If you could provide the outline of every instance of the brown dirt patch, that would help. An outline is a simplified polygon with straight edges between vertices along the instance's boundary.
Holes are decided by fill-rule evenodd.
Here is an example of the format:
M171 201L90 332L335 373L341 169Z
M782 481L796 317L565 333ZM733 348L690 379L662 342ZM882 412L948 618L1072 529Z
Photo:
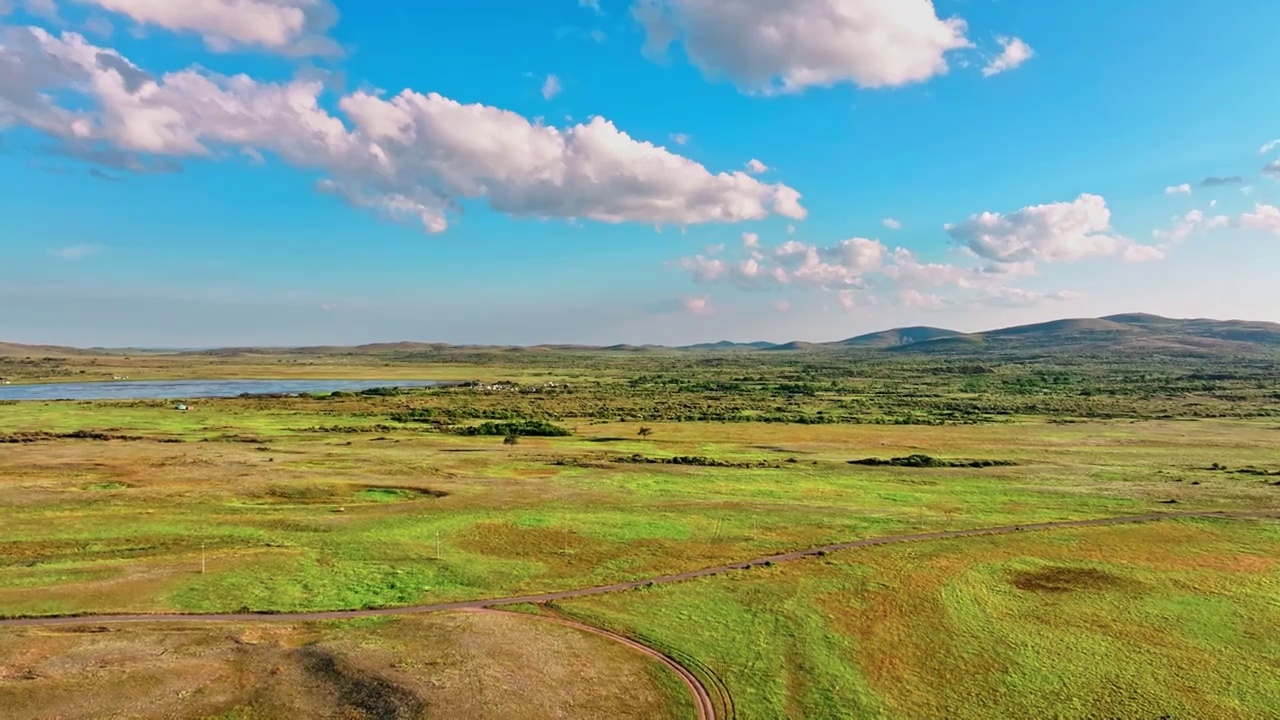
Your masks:
M0 714L5 720L84 719L126 717L141 720L195 720L208 717L313 718L320 720L398 720L402 718L456 720L628 720L688 716L688 711L655 676L653 661L608 639L530 618L501 615L442 614L372 624L182 625L161 623L96 630L98 626L0 631Z
M1013 586L1025 591L1044 593L1060 593L1078 591L1118 589L1127 585L1127 581L1113 574L1101 570L1090 568L1052 567L1031 571L1021 571L1014 574L1010 581Z

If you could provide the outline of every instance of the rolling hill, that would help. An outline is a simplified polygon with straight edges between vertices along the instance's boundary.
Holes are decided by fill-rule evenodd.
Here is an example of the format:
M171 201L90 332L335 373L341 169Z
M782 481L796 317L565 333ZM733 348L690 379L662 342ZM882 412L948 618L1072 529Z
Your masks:
M1172 319L1148 314L1132 313L1099 318L1067 319L999 329L978 333L945 337L895 348L901 352L1012 353L1079 352L1084 353L1114 352L1168 354L1246 354L1280 351L1280 324L1264 322L1226 321L1203 319Z
M940 328L920 326L916 327L900 328L862 335L834 343L828 344L841 347L874 349L877 348L890 348L963 335L959 332Z
M82 350L68 347L44 345L30 345L0 342L0 357L54 357L91 354L92 351Z
M289 348L229 348L165 353L213 356L257 355L376 355L419 356L492 352L526 353L542 352L646 353L651 352L872 352L965 354L1128 353L1233 355L1280 352L1280 324L1271 322L1203 319L1176 319L1141 313L1126 313L1097 318L1064 319L972 333L923 326L898 328L825 343L794 341L785 343L720 341L675 347L621 344L606 347L560 344L526 346L466 345L420 342L379 343L356 346L320 346ZM0 343L0 357L56 357L117 354L122 351L97 348L82 350L65 347ZM161 351L138 350L138 354L155 354Z

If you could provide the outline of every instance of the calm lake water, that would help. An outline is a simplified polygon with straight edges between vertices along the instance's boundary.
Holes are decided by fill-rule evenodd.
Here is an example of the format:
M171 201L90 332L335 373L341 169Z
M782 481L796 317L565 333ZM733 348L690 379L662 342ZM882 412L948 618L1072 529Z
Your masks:
M358 391L375 387L429 387L441 384L435 381L389 380L186 380L182 381L122 381L79 383L63 383L28 385L0 385L0 400L182 400L198 398L215 398L236 397L242 394L293 394L344 391Z

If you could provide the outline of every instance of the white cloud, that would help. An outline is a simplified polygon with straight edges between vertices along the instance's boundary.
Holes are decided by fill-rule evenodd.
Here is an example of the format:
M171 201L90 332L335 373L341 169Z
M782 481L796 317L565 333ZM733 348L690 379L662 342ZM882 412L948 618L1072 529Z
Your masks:
M62 22L55 0L17 0L17 5L30 15L35 16L50 22L58 23ZM0 16L4 16L5 12L0 12Z
M1020 38L998 37L997 41L1003 48L1002 52L983 68L982 73L984 77L990 77L1016 68L1034 56L1034 50Z
M1262 172L1273 179L1280 180L1280 160L1276 160L1263 167Z
M940 19L931 0L748 0L733 2L718 0L637 0L631 12L646 30L648 53L661 55L674 40L682 43L688 58L708 76L726 76L745 91L768 93L799 92L809 87L851 83L867 88L892 87L926 80L949 70L945 56L948 51L971 47L962 18Z
M944 308L950 304L948 300L940 295L923 293L918 290L910 288L904 288L899 291L897 297L901 305L909 309L935 310Z
M602 14L602 10L599 4L599 0L578 0L578 6L581 8L588 9L598 14Z
M857 301L854 291L850 290L842 290L837 292L837 298L842 308L847 311L851 311L857 308Z
M1156 230L1152 232L1154 237L1176 244L1184 241L1193 234L1199 231L1206 231L1230 225L1230 219L1225 216L1209 216L1199 210L1191 210L1186 215L1173 218L1173 227L1169 230Z
M1125 248L1121 255L1122 260L1126 262L1137 263L1163 260L1167 256L1167 252L1163 247L1133 244Z
M777 214L796 219L805 217L799 193L784 184L765 184L742 172L712 173L699 163L628 135L602 117L564 128L550 127L503 109L407 90L389 98L376 90L346 94L336 103L343 117L329 114L324 82L313 78L266 84L242 75L229 77L194 68L154 78L113 51L96 47L74 32L55 37L41 29L0 29L0 124L22 124L67 143L134 155L220 157L223 150L254 150L327 175L320 188L396 219L415 218L433 232L443 230L463 199L482 200L495 210L522 217L585 218L610 223L637 222L659 226L754 220ZM54 93L77 96L71 108L54 103Z
M683 304L685 309L693 315L701 317L709 316L715 314L716 309L711 303L711 298L705 295L685 297Z
M1265 155L1280 146L1280 139L1276 139L1265 144L1259 149L1259 155Z
M338 10L331 0L75 0L80 3L95 6L103 10L124 15L143 26L155 26L174 32L190 32L200 35L209 49L215 52L227 52L240 48L258 48L291 55L341 55L339 46L324 34L338 22Z
M1027 207L1009 214L985 212L958 224L947 225L946 229L952 237L980 257L997 262L1070 262L1090 257L1118 255L1132 245L1131 241L1115 233L1110 226L1110 212L1104 199L1098 195L1083 194L1075 200Z
M96 16L87 19L84 24L85 31L93 35L104 38L108 38L113 35L115 31L115 27L113 23L105 17Z
M670 136L672 141L681 146L685 145L689 142L691 138L688 134L682 133L675 133Z
M724 261L712 259L699 255L681 259L678 264L682 269L689 271L697 282L708 283L718 282L729 273L729 267Z
M1254 212L1243 214L1238 222L1240 228L1262 230L1280 237L1280 209L1275 206L1260 203L1255 205Z
M701 284L728 283L744 290L773 290L805 288L833 293L845 307L891 304L914 310L983 306L1026 307L1043 302L1072 300L1081 296L1070 291L1040 292L1009 287L1013 280L1038 275L1037 261L1050 261L1081 256L1077 249L1063 249L1061 238L1035 239L1034 251L984 254L965 247L964 254L980 265L922 262L912 251L901 247L891 250L877 240L855 237L827 246L815 246L792 238L766 249L755 234L744 234L751 240L735 251L747 256L743 259L692 256L673 263ZM1128 263L1162 259L1168 250L1166 245L1142 245L1117 237L1114 248L1108 246L1106 254ZM1070 229L1072 223L1061 220L1059 208L1037 221L1039 226L1069 235L1095 231ZM1039 218L1041 205L1032 212L999 217L1002 223L1032 223L1027 218ZM1109 228L1109 222L1095 222L1090 227Z
M83 259L92 255L98 254L101 250L99 247L87 244L80 244L54 250L51 254L61 259L74 261Z
M754 158L747 162L745 168L748 173L754 175L762 174L768 171L769 169L767 165L757 159Z
M1189 195L1193 192L1190 183L1184 183L1179 185L1166 187L1165 190L1165 194L1170 195Z
M549 100L560 94L562 90L561 82L557 76L553 74L549 74L546 78L541 89L541 93L544 99Z
M883 219L882 223L887 229L898 230L902 229L903 225L900 221L891 217Z
M985 289L978 299L978 304L987 306L1021 308L1037 306L1047 301L1060 302L1073 300L1081 298L1081 294L1071 291L1061 291L1053 293L1043 293L1012 287L994 287Z
M718 255L724 251L726 246L723 244L714 244L706 247L705 250L706 254L712 256Z
M759 238L758 234L749 232L744 232L741 237L743 246L750 248L755 248L759 246Z

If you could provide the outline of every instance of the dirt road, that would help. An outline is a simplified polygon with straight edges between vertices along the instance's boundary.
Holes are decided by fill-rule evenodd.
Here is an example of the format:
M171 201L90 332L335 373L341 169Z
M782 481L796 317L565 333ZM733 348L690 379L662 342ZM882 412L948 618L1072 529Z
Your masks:
M593 626L558 617L520 613L483 608L465 610L465 612L502 614L515 616L526 619L533 618L601 636L625 646L662 664L676 674L692 695L695 702L696 716L697 720L716 720L717 714L716 707L709 692L698 677L674 659L650 647L627 637Z

